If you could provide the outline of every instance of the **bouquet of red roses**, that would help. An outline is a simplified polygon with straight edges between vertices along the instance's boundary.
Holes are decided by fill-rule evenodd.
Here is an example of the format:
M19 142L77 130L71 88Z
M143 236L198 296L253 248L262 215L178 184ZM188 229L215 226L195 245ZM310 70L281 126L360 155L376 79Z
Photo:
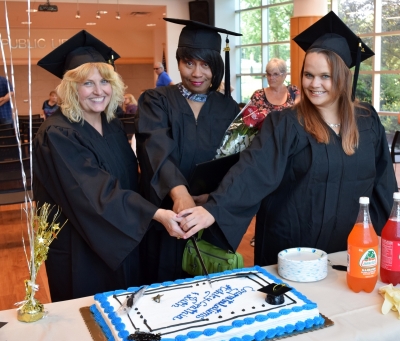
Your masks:
M217 151L215 158L219 158L231 155L240 152L249 146L254 137L258 132L262 125L263 121L266 116L258 110L257 106L253 105L251 101L249 101L236 117L227 130Z

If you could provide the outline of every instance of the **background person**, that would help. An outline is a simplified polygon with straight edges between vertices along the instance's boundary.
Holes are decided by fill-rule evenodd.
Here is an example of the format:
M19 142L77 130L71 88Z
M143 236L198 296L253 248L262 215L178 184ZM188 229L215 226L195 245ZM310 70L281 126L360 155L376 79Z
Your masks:
M42 124L33 142L34 197L37 203L48 203L59 206L62 211L59 222L68 221L50 247L46 267L52 301L66 300L95 294L101 292L145 284L141 276L138 245L153 218L164 225L170 235L177 237L183 234L177 223L173 212L161 209L142 198L137 192L137 160L127 140L120 121L113 116L118 104L122 101L125 88L121 78L108 62L120 58L113 50L85 31L81 31L40 60L37 64L62 79L57 89L60 100L60 108Z
M124 96L123 109L125 113L125 114L132 115L136 114L137 108L137 101L133 95L131 94L125 94Z
M262 266L276 263L278 253L284 249L296 247L313 247L330 253L347 250L347 238L355 223L359 208L359 197L366 196L370 198L370 212L374 228L379 233L388 219L397 185L385 135L385 131L374 108L368 104L352 100L352 74L349 68L356 66L355 75L359 67L357 54L362 61L374 54L332 11L331 12L294 39L306 52L301 73L301 100L297 105L281 112L271 112L265 119L261 129L248 148L241 152L240 160L233 166L216 191L210 194L209 200L204 206L181 211L180 216L188 215L180 224L184 230L192 229L186 233L185 238L210 225L216 221L226 241L232 249L236 249L251 219L264 199L263 211L259 211L260 220L256 228L255 253L255 264ZM212 232L221 232L213 225Z
M156 87L166 86L171 85L173 85L173 83L170 77L164 69L164 67L162 63L160 62L155 62L154 64L154 68L153 68L155 72L158 76L156 83Z
M179 84L145 91L140 97L136 125L136 145L141 172L140 187L144 197L156 205L165 208L172 209L176 212L206 201L208 193L194 198L189 194L188 181L196 165L213 159L227 128L239 112L238 106L229 93L224 95L217 91L224 74L224 65L220 54L221 48L221 36L217 33L238 34L203 24L196 24L188 20L164 19L179 24L186 25L181 32L176 54L181 80ZM147 273L147 282L152 283L178 279L187 276L182 270L182 256L186 241L169 238L160 225L154 222L144 238L141 248L146 255L144 262Z
M58 102L57 92L53 90L53 91L50 92L48 100L44 101L42 108L43 113L43 117L45 120L53 114L59 107L57 102Z
M13 89L12 85L8 81L6 77L0 76L0 124L4 124L13 123L12 111L10 101L11 97L13 94Z
M296 85L290 85L286 86L284 82L287 75L287 66L284 60L276 58L272 58L266 65L266 75L268 82L268 87L261 89L255 91L251 97L251 102L266 116L272 111L281 111L284 109L292 106L300 100L300 93ZM255 243L255 236L250 240L250 245L254 247ZM257 223L257 216L256 218L256 225Z

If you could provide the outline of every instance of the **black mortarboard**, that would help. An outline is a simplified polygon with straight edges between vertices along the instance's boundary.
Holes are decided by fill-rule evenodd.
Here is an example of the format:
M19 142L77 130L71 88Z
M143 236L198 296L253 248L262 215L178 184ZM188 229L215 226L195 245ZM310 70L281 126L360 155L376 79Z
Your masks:
M269 304L274 305L279 305L284 303L284 294L293 289L283 284L272 283L267 286L265 286L257 290L259 291L267 294L265 301Z
M304 51L306 51L312 48L320 48L334 52L340 56L341 58L349 68L355 67L352 98L354 99L360 64L363 61L373 56L374 53L333 11L331 11L293 39Z
M223 33L228 35L241 36L242 34L230 31L199 22L190 20L177 19L171 18L164 18L166 21L186 26L182 30L179 38L178 47L186 47L196 49L209 49L217 51L219 54L221 51L221 37L218 33ZM225 94L226 96L230 95L230 76L229 47L229 40L226 36L226 47L224 48L225 54Z
M60 78L62 78L65 72L86 63L97 62L102 62L114 65L114 61L120 57L117 53L98 39L84 30L82 30L41 59L37 64L51 73Z

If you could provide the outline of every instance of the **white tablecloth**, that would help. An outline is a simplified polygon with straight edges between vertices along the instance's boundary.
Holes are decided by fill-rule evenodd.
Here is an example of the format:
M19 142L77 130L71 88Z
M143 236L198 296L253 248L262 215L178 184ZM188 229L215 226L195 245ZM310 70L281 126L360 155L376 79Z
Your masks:
M397 312L389 312L386 316L381 313L383 298L378 293L378 288L386 284L378 282L375 289L372 293L355 293L348 289L346 282L346 272L330 268L327 277L322 281L311 283L305 283L287 282L318 304L321 313L328 317L334 322L334 326L293 337L294 341L357 341L400 341L400 322ZM91 337L79 312L79 308L93 304L93 296L79 299L44 305L49 313L46 318L34 323L27 323L19 322L16 317L16 310L0 311L0 322L9 322L0 329L0 341L60 341L64 340L71 341L92 341ZM329 255L329 259L335 264L346 265L346 252L340 252ZM265 269L277 276L277 266L269 266Z

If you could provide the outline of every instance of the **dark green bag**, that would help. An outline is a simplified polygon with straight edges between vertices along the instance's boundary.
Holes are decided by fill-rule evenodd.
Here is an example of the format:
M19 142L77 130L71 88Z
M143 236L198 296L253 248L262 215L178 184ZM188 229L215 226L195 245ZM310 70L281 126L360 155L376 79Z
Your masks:
M226 270L238 269L244 267L243 256L239 253L234 253L228 250L224 250L207 242L201 238L203 230L198 233L197 244L208 272L209 273L213 273L222 272ZM201 264L191 240L188 240L184 250L182 264L182 269L189 274L193 276L204 275Z

